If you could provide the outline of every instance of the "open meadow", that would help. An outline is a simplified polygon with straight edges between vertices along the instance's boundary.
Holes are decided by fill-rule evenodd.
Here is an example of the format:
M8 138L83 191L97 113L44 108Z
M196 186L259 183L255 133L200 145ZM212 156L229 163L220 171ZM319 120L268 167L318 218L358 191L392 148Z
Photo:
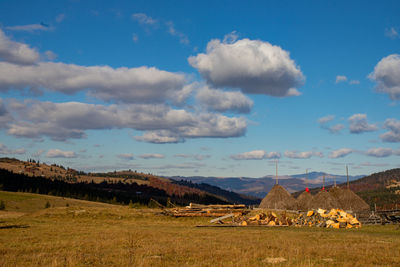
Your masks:
M105 204L50 196L25 193L15 193L0 191L0 198L5 204L5 210L0 211L0 266L265 266L270 264L288 266L400 266L400 226L390 225L364 226L360 229L338 229L282 227L244 227L222 228L199 228L195 225L209 225L209 218L175 218L162 215L159 209L140 208L136 209L125 206ZM51 207L45 208L47 202Z

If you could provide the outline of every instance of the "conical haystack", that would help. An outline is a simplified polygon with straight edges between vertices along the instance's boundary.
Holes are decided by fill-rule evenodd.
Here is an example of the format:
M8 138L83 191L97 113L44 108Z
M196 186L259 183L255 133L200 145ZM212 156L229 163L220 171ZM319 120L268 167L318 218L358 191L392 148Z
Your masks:
M330 193L333 197L337 199L340 205L340 208L346 210L358 211L369 210L370 208L368 204L361 198L359 196L349 189L339 188L340 187L335 187L330 190Z
M313 200L313 195L312 197L311 193L305 191L299 195L296 201L298 211L299 210L308 210L311 208L311 204Z
M326 209L339 208L340 206L340 204L337 199L332 196L331 194L326 191L320 191L319 193L315 195L311 204L311 208L315 209L319 208Z
M289 192L280 185L276 184L270 191L267 195L261 202L259 206L260 208L269 209L295 209L296 205L296 201L295 200Z

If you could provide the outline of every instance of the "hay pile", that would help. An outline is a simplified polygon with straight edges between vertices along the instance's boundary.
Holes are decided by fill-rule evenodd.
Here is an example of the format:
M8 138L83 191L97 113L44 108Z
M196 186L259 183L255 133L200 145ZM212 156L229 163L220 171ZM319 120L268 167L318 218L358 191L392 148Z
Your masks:
M333 187L329 192L334 198L338 200L341 209L347 210L358 211L369 210L370 208L368 204L361 198L359 196L349 189L346 189L337 187Z
M340 207L340 205L339 201L326 191L320 191L319 193L315 195L311 204L311 208L316 209L320 208L325 209L332 209Z
M299 195L296 201L296 204L297 210L308 210L311 208L311 204L313 200L313 195L312 197L311 193L305 191Z
M267 195L261 202L259 206L259 208L268 209L286 209L291 210L296 208L296 202L295 200L289 192L280 185L276 184Z

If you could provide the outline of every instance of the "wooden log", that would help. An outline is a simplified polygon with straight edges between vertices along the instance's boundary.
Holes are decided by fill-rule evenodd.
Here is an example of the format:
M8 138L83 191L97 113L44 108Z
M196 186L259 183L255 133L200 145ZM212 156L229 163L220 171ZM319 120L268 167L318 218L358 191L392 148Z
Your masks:
M228 214L214 219L210 220L210 223L213 223L221 221L225 219L233 217L235 215L232 213L230 214Z

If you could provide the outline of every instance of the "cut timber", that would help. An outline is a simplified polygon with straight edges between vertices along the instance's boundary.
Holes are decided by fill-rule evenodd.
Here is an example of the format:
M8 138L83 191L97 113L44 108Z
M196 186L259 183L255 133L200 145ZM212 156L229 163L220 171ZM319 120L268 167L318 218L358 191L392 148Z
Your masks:
M291 210L296 208L296 202L295 200L289 192L280 185L276 184L270 191L267 195L261 202L259 206L259 208L266 209L282 209Z
M243 209L247 207L243 204L229 205L207 205L192 203L190 203L190 205L186 207L189 208L201 208L199 209L208 208L212 209L217 208L234 209Z
M230 218L235 216L234 215L233 213L230 214L229 214L213 219L209 221L211 222L209 223L220 222L224 219Z
M329 213L324 210L319 208L319 209L315 211L311 210L306 213L300 214L294 222L295 226L307 226L311 227L314 226L318 227L335 228L344 228L348 229L353 228L357 228L361 227L361 223L353 216L351 214L344 211L340 209L331 209Z

